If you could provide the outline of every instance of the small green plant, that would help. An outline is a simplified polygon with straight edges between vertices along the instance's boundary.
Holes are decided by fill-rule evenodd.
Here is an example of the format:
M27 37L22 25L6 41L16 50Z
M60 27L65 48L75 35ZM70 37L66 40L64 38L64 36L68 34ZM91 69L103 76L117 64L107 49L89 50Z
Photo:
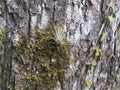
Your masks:
M63 27L62 26L58 24L58 25L55 26L55 29L53 33L54 35L53 39L57 42L63 44L64 44L65 33Z
M114 22L116 22L116 19L112 16L108 16L108 20L111 26Z
M115 11L115 5L114 0L111 0L107 5L110 10L111 7L114 13Z

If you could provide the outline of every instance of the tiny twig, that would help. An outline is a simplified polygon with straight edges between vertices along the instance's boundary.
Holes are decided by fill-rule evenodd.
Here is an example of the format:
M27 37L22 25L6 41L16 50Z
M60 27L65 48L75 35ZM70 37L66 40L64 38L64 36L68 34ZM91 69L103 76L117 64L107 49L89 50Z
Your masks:
M97 44L101 35L102 35L102 33L106 24L107 20L105 20L100 29L97 40L96 41L94 46L95 48Z

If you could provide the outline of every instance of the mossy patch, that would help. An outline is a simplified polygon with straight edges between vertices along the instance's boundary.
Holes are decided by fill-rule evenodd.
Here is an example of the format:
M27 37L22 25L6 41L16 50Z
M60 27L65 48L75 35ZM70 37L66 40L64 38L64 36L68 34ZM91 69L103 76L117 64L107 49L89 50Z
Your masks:
M20 38L15 47L15 52L16 50L17 55L22 56L24 58L21 65L22 69L25 69L26 74L24 78L29 83L34 86L35 85L36 85L42 88L48 89L48 90L56 86L58 81L64 81L65 77L65 72L66 74L69 65L69 61L68 46L67 41L65 40L61 41L65 43L62 43L62 44L58 42L54 39L54 33L48 26L46 29L42 30L36 30L36 32L30 37L30 41L28 42L27 40L27 36L25 35L20 37ZM21 62L20 59L19 61Z

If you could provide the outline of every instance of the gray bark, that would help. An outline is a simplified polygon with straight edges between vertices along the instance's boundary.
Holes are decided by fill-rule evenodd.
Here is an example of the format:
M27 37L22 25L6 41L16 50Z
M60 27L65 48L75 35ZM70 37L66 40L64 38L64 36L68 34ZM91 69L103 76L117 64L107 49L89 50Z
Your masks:
M116 87L119 86L120 78L120 39L117 38L117 34L120 32L119 27L120 29L120 1L118 0L114 0L115 4L115 10L114 17L116 18L116 22L115 22L111 25L106 24L103 29L102 34L104 31L105 35L105 40L101 42L99 42L99 38L98 37L100 33L100 30L107 16L111 15L110 11L107 10L107 6L106 5L111 1L107 0L1 0L0 3L1 8L0 9L0 28L3 29L10 29L12 33L9 33L11 37L13 42L18 39L19 35L18 32L21 34L27 34L29 35L34 32L34 29L37 28L42 29L46 27L50 20L51 21L58 22L61 20L65 21L64 22L64 29L66 33L66 38L69 43L70 53L71 58L68 72L66 75L66 79L62 84L62 85L59 90L114 90L120 90ZM5 69L9 68L11 70L5 74L5 71L3 71L4 75L7 75L6 77L10 77L12 79L7 81L11 82L10 81L14 79L14 73L8 73L11 72L12 68L16 69L17 67L13 62L12 64L14 65L10 65L12 58L12 53L8 57L4 56L4 60L7 60L7 65L5 62L5 65L0 67L5 67ZM91 72L90 68L91 67L85 64L90 61L95 61L97 62L95 68L93 72ZM96 58L94 56L94 51L93 49L97 47L102 50L102 55ZM6 50L4 55L8 54L13 51L11 51L9 48L11 48L10 43L9 41L8 44L5 44L8 49L8 53ZM88 87L85 80L90 80L93 84L91 88ZM6 83L4 83L6 81L1 79L2 80L0 81L5 81L0 83L3 84L3 88L4 88ZM1 90L7 90L9 89L3 89L0 86ZM17 78L20 75L16 75Z

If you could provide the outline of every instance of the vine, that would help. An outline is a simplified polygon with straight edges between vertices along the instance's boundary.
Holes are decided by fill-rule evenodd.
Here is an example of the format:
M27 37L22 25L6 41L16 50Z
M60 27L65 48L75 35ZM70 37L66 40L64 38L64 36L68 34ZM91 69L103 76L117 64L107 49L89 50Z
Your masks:
M98 36L93 47L93 50L88 57L89 60L90 56L92 56L93 55L95 59L97 59L102 55L102 51L100 47L101 46L96 45L100 42L102 43L106 38L106 33L104 33L104 29L108 24L108 26L112 26L112 23L113 25L116 21L116 19L114 15L115 11L115 5L114 0L110 0L110 2L105 6L107 6L107 10L106 10L108 13L107 17L105 18L101 26L99 31ZM86 64L86 66L89 66L91 70L92 74L94 70L96 65L97 65L97 60L91 60L93 61L88 61ZM87 86L90 88L91 86L92 88L92 81L88 79L86 79L86 82L85 80ZM112 56L111 54L110 58Z

